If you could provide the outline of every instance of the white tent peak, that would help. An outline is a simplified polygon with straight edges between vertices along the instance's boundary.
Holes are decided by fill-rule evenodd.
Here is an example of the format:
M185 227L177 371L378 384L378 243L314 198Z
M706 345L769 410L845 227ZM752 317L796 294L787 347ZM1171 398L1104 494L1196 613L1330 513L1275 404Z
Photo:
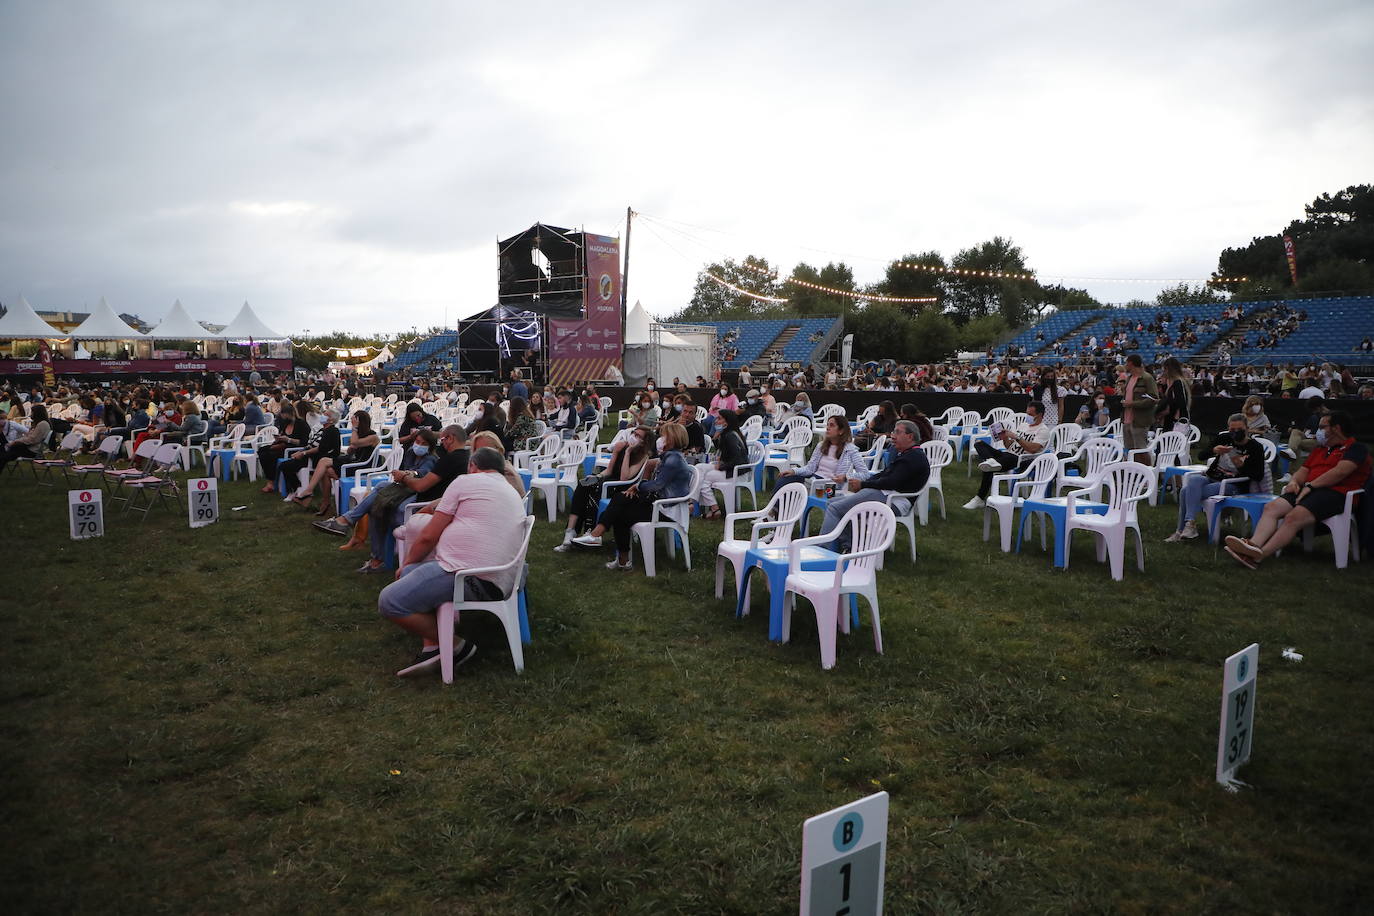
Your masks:
M634 307L627 313L624 332L624 342L626 346L651 343L650 325L653 321L638 299ZM662 346L692 346L688 342L667 331L660 331L657 342Z
M231 322L221 330L220 336L226 339L243 340L252 339L256 341L285 340L289 338L267 327L258 317L246 300L239 312Z
M108 340L145 339L145 335L137 331L122 320L102 297L87 319L71 332L72 337L85 340Z
M146 335L150 338L165 340L222 340L223 335L209 331L192 319L178 299L165 319Z
M64 339L68 336L41 319L21 293L17 302L10 305L5 315L0 318L0 339Z

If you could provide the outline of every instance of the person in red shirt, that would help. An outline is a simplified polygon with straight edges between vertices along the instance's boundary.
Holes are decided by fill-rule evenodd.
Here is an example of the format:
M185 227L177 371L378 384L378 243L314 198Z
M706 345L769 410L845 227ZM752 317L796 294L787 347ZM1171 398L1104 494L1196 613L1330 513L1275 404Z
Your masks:
M1255 569L1264 560L1290 543L1299 532L1316 521L1338 515L1344 511L1347 492L1363 487L1371 472L1371 459L1367 448L1350 434L1353 424L1350 415L1343 411L1335 411L1321 418L1317 433L1317 446L1287 484L1279 497L1266 505L1258 525L1249 540L1230 535L1226 539L1226 552L1243 565Z

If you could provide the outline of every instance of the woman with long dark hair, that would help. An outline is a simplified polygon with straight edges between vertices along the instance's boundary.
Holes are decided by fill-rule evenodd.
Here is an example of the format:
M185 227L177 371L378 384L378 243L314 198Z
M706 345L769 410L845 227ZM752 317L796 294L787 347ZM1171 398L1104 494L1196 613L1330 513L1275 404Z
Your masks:
M1041 369L1037 382L1032 390L1032 398L1043 406L1044 423L1051 427L1060 423L1064 408L1064 401L1068 391L1058 381L1055 369L1047 366Z
M735 410L721 409L719 413L716 433L711 437L716 441L718 458L713 467L706 471L702 478L702 483L697 495L697 502L706 510L704 518L717 519L723 516L716 504L714 488L732 476L736 468L748 463L748 447L740 430L741 418Z
M569 551L573 538L580 535L595 522L599 502L603 495L604 485L609 481L629 481L639 474L649 457L649 438L653 431L647 427L637 427L613 446L609 465L602 472L583 478L575 490L570 503L568 521L562 543L553 549L557 552Z

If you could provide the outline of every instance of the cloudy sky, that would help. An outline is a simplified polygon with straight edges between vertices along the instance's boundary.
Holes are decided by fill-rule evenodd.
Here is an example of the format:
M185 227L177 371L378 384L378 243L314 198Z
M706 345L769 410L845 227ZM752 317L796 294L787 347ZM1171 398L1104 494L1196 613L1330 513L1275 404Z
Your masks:
M227 322L246 299L278 330L386 332L451 322L495 302L496 240L540 221L621 235L626 205L654 219L635 222L629 293L665 315L684 304L705 261L756 253L784 266L845 258L863 283L879 278L884 260L915 250L955 251L998 234L1013 238L1042 277L1205 278L1221 248L1278 230L1318 193L1374 180L1374 5L1364 0L1205 2L650 3L74 2L0 2L0 300L23 293L38 310L83 310L104 294L117 309L157 322L178 297L198 319ZM1152 294L1159 285L1074 281L1108 302Z

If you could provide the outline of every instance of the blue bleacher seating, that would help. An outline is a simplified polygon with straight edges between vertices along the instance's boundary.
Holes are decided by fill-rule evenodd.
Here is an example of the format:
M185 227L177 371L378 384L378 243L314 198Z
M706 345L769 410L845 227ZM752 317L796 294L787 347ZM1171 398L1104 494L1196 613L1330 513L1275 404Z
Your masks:
M819 333L824 337L841 319L830 316L818 318L701 321L692 323L717 327L717 343L738 350L735 360L721 360L722 369L738 368L753 364L786 328L793 327L799 329L782 351L781 359L786 362L804 364L812 361L819 341L811 340L813 334ZM738 339L725 343L725 336L736 329L739 333Z

